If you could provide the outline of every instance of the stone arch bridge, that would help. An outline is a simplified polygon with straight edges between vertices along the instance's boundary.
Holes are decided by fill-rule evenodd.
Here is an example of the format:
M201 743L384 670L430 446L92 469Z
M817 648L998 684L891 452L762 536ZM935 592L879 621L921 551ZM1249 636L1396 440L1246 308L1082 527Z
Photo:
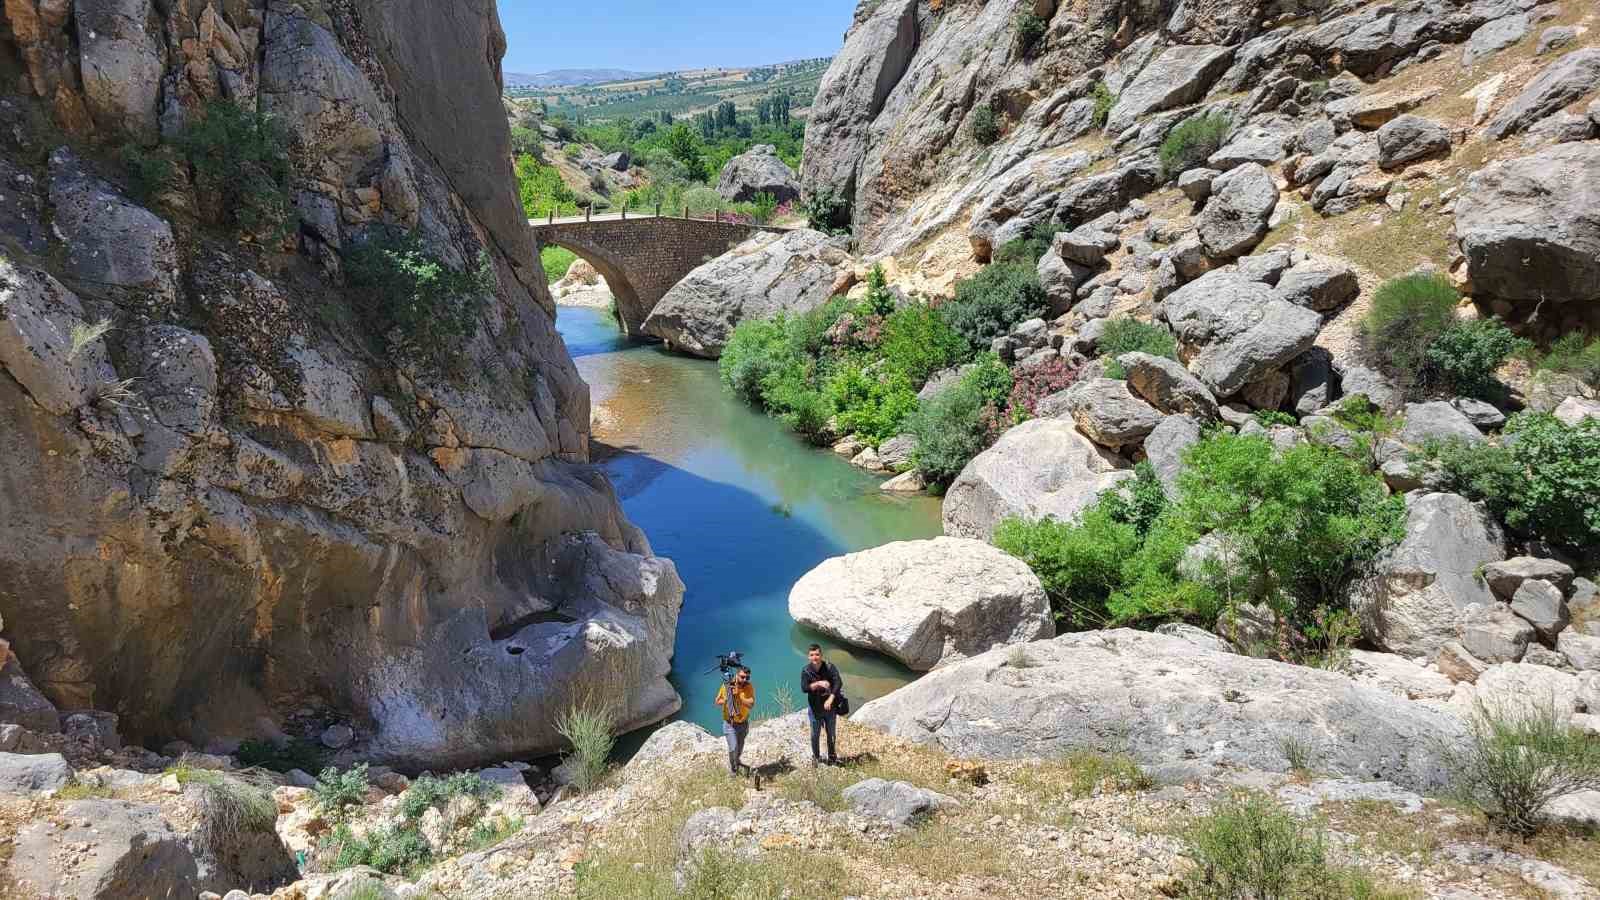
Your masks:
M615 297L623 331L630 337L642 337L641 326L664 294L697 267L760 232L781 232L787 230L718 220L649 215L629 216L610 215L531 221L538 249L551 245L563 247L590 263L605 279Z

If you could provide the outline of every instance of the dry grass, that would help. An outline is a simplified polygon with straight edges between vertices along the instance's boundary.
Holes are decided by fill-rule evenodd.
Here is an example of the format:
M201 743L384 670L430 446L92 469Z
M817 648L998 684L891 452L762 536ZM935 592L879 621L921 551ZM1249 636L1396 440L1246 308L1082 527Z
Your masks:
M1374 205L1369 208L1383 212L1383 221L1377 225L1346 230L1336 239L1340 254L1382 280L1408 273L1425 263L1431 263L1443 270L1448 266L1453 250L1448 237L1451 217L1440 214L1438 198L1442 188L1438 181L1417 183L1401 212L1394 212L1386 206ZM1432 200L1431 208L1425 211L1421 208L1423 200ZM1366 210L1359 210L1351 215L1361 216Z

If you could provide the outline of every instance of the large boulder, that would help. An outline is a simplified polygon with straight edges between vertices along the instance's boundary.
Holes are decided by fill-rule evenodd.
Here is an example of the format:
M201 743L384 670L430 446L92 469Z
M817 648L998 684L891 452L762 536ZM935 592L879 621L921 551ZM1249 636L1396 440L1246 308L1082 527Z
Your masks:
M717 188L718 194L727 200L737 202L751 201L761 194L771 195L778 204L798 199L800 195L800 188L794 171L778 157L775 146L760 144L729 160L720 173Z
M1178 637L1119 629L1066 635L1024 646L1028 666L1011 665L1011 652L1001 649L940 669L857 710L853 720L917 742L934 744L953 755L1006 758L1057 757L1076 750L1114 750L1128 753L1141 764L1168 769L1181 777L1208 773L1216 767L1283 772L1291 767L1282 747L1291 739L1306 747L1321 770L1340 775L1387 780L1422 792L1444 787L1447 777L1440 750L1465 734L1459 717L1355 682L1334 672L1209 650Z
M0 640L0 656L4 661L0 668L0 724L15 724L37 733L57 733L60 729L60 716L55 706L39 692L23 671L16 657L10 653L4 642Z
M1526 129L1538 121L1600 88L1600 47L1592 47L1566 54L1549 65L1537 76L1488 123L1487 130L1491 136L1501 139Z
M50 155L50 199L54 209L54 227L67 249L65 273L84 294L106 293L108 299L140 305L146 311L167 311L176 300L178 272L177 250L171 226L153 213L122 196L112 185L86 172L81 161L70 151L63 148Z
M1131 392L1128 381L1106 378L1095 378L1078 382L1062 393L1058 406L1060 415L1071 416L1081 431L1097 444L1115 450L1140 443L1162 420L1163 414Z
M1186 413L1207 421L1217 419L1219 407L1216 399L1208 388L1179 363L1173 360L1140 352L1133 352L1118 356L1117 363L1125 369L1127 385L1157 409L1169 414Z
M152 10L151 0L77 0L72 4L77 35L84 100L97 128L114 138L131 138L148 146L158 138L158 103L162 87L163 49L148 26Z
M73 770L64 757L58 754L23 755L10 753L0 753L0 793L11 794L24 794L41 791L54 791L66 786L72 780Z
M1398 435L1400 442L1418 447L1431 441L1457 441L1467 443L1478 443L1484 441L1484 436L1468 417L1455 406L1445 400L1407 404L1404 413L1404 423Z
M1188 353L1188 367L1220 398L1228 398L1311 348L1323 322L1318 313L1277 296L1271 286L1230 273L1214 271L1174 292L1164 302L1164 315Z
M1198 234L1207 254L1213 258L1230 259L1246 253L1260 242L1269 230L1269 221L1278 201L1278 189L1270 173L1259 163L1242 164L1213 180L1210 199L1197 219Z
M1166 494L1170 497L1176 497L1178 493L1178 478L1182 471L1184 454L1202 439L1201 423L1191 416L1179 414L1167 416L1144 440L1143 450Z
M981 541L940 536L931 540L897 542L824 561L801 578L789 593L789 613L796 622L849 643L883 652L915 670L927 670L949 661L979 654L999 645L1028 641L1055 635L1050 607L1039 580L1023 562Z
M197 859L185 840L171 828L156 805L110 800L79 800L68 805L59 816L35 819L18 833L8 868L11 881L53 897L69 897L81 900L125 900L129 898L192 898L201 890ZM76 852L62 853L66 847L74 847Z
M1107 119L1106 128L1108 133L1117 134L1135 124L1145 115L1186 105L1202 98L1211 86L1226 70L1233 54L1232 47L1206 45L1192 46L1179 45L1169 48L1148 63L1120 93Z
M1469 606L1476 604L1483 608L1501 605L1478 574L1482 566L1505 559L1505 543L1499 527L1484 509L1455 494L1430 493L1412 497L1408 504L1405 540L1378 560L1371 575L1352 589L1351 604L1361 620L1366 637L1377 648L1415 658L1432 659L1445 644L1457 640L1460 623Z
M1068 421L1041 417L1009 429L994 445L970 461L947 491L941 508L946 535L988 540L999 523L1007 517L1038 519L1049 515L1068 522L1097 500L1101 494L1134 475L1123 460L1099 447Z
M1600 299L1600 190L1600 142L1559 144L1529 156L1488 165L1471 176L1456 205L1455 228L1475 292L1515 301L1557 303Z
M880 820L898 827L912 826L940 809L960 805L954 798L901 781L887 781L877 778L869 778L844 789L841 796L857 815Z
M1377 132L1379 151L1379 166L1385 169L1398 168L1409 162L1440 155L1448 155L1451 145L1450 136L1443 126L1428 119L1409 114L1400 116L1382 126Z
M667 341L673 348L700 356L717 359L734 328L745 319L768 318L780 312L803 313L824 304L832 295L833 288L849 259L847 253L824 233L798 229L785 234L761 233L697 268L664 295L641 326L645 333Z

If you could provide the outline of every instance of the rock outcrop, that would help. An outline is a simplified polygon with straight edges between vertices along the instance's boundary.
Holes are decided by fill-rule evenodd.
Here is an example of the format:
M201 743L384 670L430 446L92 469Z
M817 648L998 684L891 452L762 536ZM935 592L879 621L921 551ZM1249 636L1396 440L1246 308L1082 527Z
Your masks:
M589 393L563 347L512 176L499 61L506 43L493 2L357 1L348 4L160 3L6 4L28 96L9 98L0 152L8 173L6 229L23 228L0 261L0 616L31 681L59 708L114 711L131 741L269 736L258 723L312 705L359 724L362 754L435 764L556 749L552 719L580 682L606 676L630 726L669 715L678 701L664 677L682 591L674 571L624 518L607 479L588 463ZM343 252L383 231L415 232L427 252L457 271L485 262L493 286L452 360L433 366L370 325L341 280ZM287 179L255 186L282 193L283 230L235 219L224 185L173 153L174 144L220 102L271 116L286 140ZM170 184L136 200L120 167L66 150L42 121L85 141L139 145L176 159ZM51 210L49 231L10 218L10 210Z
M834 285L849 260L847 252L827 235L811 230L797 230L782 234L762 233L696 269L664 295L644 322L643 332L668 342L674 349L715 359L740 321L770 317L780 312L803 313L823 304L832 296Z
M863 706L851 719L920 743L932 743L954 755L1003 758L1054 757L1077 750L1124 751L1144 765L1179 773L1234 767L1286 772L1285 740L1299 741L1322 770L1344 776L1383 779L1423 792L1442 788L1449 778L1438 747L1462 739L1465 727L1457 716L1362 685L1336 673L1205 649L1178 637L1123 630L1072 634L990 653L936 670L909 686ZM1014 665L1015 652L1027 660L1026 665Z
M789 612L796 622L846 642L886 653L914 670L928 670L951 661L980 654L996 646L1040 639L1055 635L1050 606L1037 577L1025 563L979 540L942 537L930 540L899 542L827 560L803 576L789 592Z
M1009 517L1037 519L1049 516L1070 522L1102 494L1134 475L1126 463L1078 432L1072 422L1042 417L1012 427L991 447L970 461L947 490L941 511L946 535L988 540L999 523Z
M733 157L724 167L719 176L717 191L726 200L737 202L751 201L761 194L768 194L779 204L799 199L799 185L794 171L777 156L776 149L771 145L756 145L744 153Z

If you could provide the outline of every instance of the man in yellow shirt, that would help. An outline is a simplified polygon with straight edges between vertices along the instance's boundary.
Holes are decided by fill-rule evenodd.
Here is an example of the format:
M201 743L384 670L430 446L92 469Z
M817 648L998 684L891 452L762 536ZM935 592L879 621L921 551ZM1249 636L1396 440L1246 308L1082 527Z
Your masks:
M715 703L722 708L723 722L723 732L728 745L730 770L736 776L742 773L741 755L749 727L748 720L755 701L755 693L748 667L740 666L731 684L725 683L719 691Z

